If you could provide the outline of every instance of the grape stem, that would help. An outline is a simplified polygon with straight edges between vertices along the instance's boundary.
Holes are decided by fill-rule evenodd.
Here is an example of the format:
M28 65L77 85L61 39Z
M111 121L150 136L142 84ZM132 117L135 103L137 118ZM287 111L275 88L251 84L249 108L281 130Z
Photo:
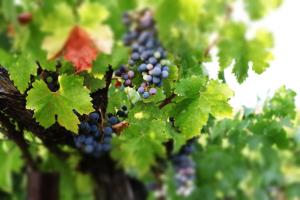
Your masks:
M176 96L176 95L174 92L173 94L165 99L159 106L160 110L161 109L172 102L172 101Z

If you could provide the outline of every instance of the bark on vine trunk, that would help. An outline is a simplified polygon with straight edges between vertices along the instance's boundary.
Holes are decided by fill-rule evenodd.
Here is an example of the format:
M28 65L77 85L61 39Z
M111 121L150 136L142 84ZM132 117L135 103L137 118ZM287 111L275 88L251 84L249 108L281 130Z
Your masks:
M28 171L27 191L27 199L30 200L58 200L59 198L59 174L57 173L45 173L37 171L30 171L29 173Z

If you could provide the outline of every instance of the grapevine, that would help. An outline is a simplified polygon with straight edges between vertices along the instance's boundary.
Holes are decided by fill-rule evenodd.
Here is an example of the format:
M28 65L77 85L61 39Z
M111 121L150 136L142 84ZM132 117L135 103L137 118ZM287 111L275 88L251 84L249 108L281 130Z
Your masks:
M234 92L226 82L230 71L238 83L243 83L251 73L261 74L268 69L273 58L272 49L274 45L272 33L265 29L258 29L255 23L280 5L282 1L270 0L242 1L212 0L192 1L175 0L143 1L97 1L91 0L71 1L23 1L1 0L0 8L0 199L61 200L75 199L140 200L185 200L227 200L244 199L249 200L298 199L300 195L299 156L299 120L295 102L296 93L284 85L256 108L244 108L237 110L232 107L231 102ZM211 77L210 64L216 65L218 77ZM247 22L235 17L240 11L247 17Z

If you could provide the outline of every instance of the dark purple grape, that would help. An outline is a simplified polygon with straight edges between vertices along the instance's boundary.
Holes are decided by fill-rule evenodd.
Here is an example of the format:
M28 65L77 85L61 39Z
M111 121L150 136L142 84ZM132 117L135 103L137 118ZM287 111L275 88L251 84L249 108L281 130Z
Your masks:
M90 132L93 134L95 134L98 130L98 126L96 125L92 125L90 126L91 128Z
M111 135L113 133L113 129L110 127L105 127L103 131L105 136L107 135Z
M97 123L99 121L100 117L100 115L96 112L94 112L90 114L89 117L91 121Z
M86 122L81 122L79 126L80 131L85 134L88 134L89 133L91 129L89 124Z

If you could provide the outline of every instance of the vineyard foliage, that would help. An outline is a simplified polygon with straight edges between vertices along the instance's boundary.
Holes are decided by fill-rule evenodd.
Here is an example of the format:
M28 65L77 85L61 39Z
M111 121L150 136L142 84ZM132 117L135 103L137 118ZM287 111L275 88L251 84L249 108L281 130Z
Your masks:
M279 199L280 195L288 199L297 199L300 195L300 172L298 168L299 137L297 115L294 101L296 93L284 87L278 89L274 96L266 101L263 107L255 109L247 108L235 113L229 102L234 93L225 82L224 71L230 68L240 84L247 79L250 69L259 75L268 68L273 58L272 50L273 44L272 33L262 28L249 31L248 20L253 24L281 5L281 0L127 0L64 0L39 1L25 0L20 1L2 0L0 3L0 66L6 69L14 85L25 98L27 112L32 112L34 121L46 129L59 125L74 135L80 135L79 125L83 116L95 111L101 114L116 113L124 105L128 110L127 118L121 119L124 126L117 130L116 126L112 126L116 134L112 135L112 147L109 154L119 168L147 184L157 180L151 171L163 162L167 167L161 177L168 199ZM156 24L158 38L167 53L169 76L164 79L161 87L156 87L157 93L147 98L141 97L137 90L142 81L137 72L137 64L131 67L135 74L131 87L123 87L120 78L111 73L122 65L127 65L131 50L122 42L128 28L121 22L125 12L138 12L144 9L150 9ZM90 176L77 172L76 167L83 154L76 150L72 144L57 145L70 155L67 160L60 160L49 152L42 141L29 131L18 126L14 119L10 119L29 144L33 157L40 159L39 168L45 171L57 171L61 173L60 195L61 199L93 199L93 182ZM3 162L0 166L0 198L19 199L24 197L25 180L24 169L26 163L21 157L21 152L5 135L1 134L0 158ZM195 187L190 195L181 196L176 193L176 185L173 181L175 171L171 166L170 155L176 154L191 139L195 139L192 157L194 161L196 172ZM207 64L215 61L219 63L219 77L213 81L207 73ZM239 20L234 17L236 3L242 3L248 21ZM100 92L107 91L107 99L103 98L96 103L95 96ZM149 199L158 197L156 193L150 190ZM6 132L5 126L1 123L0 132ZM166 148L166 144L172 142L172 148ZM107 120L107 116L103 115L101 120ZM0 86L0 100L3 93ZM47 74L57 74L53 78ZM0 113L6 115L4 108Z

